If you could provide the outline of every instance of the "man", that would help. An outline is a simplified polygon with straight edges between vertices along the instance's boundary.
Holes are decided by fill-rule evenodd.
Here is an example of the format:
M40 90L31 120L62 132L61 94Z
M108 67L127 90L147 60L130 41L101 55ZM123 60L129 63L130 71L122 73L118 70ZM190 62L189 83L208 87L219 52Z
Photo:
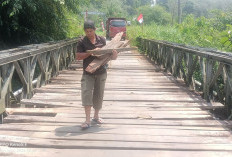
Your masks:
M89 73L85 70L92 61L97 57L92 54L88 53L85 52L88 50L99 49L106 45L106 41L104 37L99 36L94 33L96 29L93 21L89 20L84 23L84 25L85 37L78 41L77 50L76 57L77 55L77 60L83 60L83 73L81 81L81 88L82 104L84 107L86 116L86 120L85 121L81 126L82 129L86 129L90 127L90 123L91 123L90 119L91 109L93 106L94 110L94 116L92 120L94 122L98 124L102 124L103 123L99 116L99 112L102 107L103 97L104 93L105 83L107 76L107 72L105 66L102 66L97 70L93 73ZM111 59L115 60L117 57L117 51L114 50L111 55Z

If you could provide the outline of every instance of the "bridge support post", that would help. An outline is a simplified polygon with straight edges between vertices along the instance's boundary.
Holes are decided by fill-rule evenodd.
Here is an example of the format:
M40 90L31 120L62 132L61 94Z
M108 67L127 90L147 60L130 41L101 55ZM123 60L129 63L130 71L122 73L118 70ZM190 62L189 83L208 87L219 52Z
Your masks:
M60 61L59 62L60 58L60 49L56 51L53 51L51 55L51 59L53 66L54 71L53 72L52 76L56 76L55 77L59 75L59 71Z
M31 73L33 69L32 68L31 64L32 58L30 57L28 58L27 58L21 61L22 66L23 68L24 78L25 80L23 94L23 98L28 99L32 98L33 94L32 79L34 79L30 76L32 75Z
M209 103L210 99L210 94L209 87L211 80L212 73L213 67L212 61L208 60L210 59L206 59L204 60L201 56L200 63L202 69L201 72L202 70L203 84L203 95L204 99L208 101Z
M12 78L15 68L13 64L11 63L6 65L5 65L0 68L0 116L2 119L0 119L0 121L1 123L3 119L3 113L5 112L6 104L9 103L10 103L10 97L8 96L9 86L11 82Z
M232 67L227 65L225 65L224 68L224 79L225 83L224 81L225 85L224 89L225 95L225 105L227 113L227 114L231 120L232 116Z

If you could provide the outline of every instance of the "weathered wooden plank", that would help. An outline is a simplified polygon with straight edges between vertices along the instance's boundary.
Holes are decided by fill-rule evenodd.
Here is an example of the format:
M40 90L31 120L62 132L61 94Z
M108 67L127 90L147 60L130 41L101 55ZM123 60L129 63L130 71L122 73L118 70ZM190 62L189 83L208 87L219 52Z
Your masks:
M131 142L158 142L162 143L163 141L177 143L181 141L187 144L199 143L200 144L211 144L213 140L215 144L227 144L225 143L231 144L231 141L229 141L227 136L229 131L224 130L220 130L220 133L221 137L217 137L217 133L219 130L206 130L209 128L202 128L198 129L198 133L194 128L189 128L185 130L181 127L177 128L170 133L168 129L173 129L169 127L166 127L167 129L161 127L150 128L145 130L144 127L136 128L138 133L134 133L129 132L130 126L121 126L121 134L117 134L120 132L120 129L116 129L112 130L107 128L111 126L109 125L105 126L100 133L96 132L95 134L90 132L91 130L86 132L86 134L83 134L78 126L68 126L59 127L58 125L54 132L54 126L41 126L37 131L34 124L30 127L29 127L14 125L17 127L2 128L0 132L1 134L5 134L9 130L9 135L4 138L9 139L13 136L17 136L22 139L27 134L33 134L33 138L48 140L65 140L69 141L73 140L84 141L89 141L93 140L98 141L121 141L124 139ZM76 134L80 136L69 136L63 137L62 135L66 134L67 130L71 134ZM94 125L92 131L98 130ZM186 136L179 136L179 134L185 134ZM205 138L200 137L205 135ZM174 137L178 135L179 138ZM0 135L0 141L2 138ZM148 136L143 136L146 134ZM208 136L210 134L213 136ZM159 133L162 132L162 134ZM152 136L157 135L158 136Z
M122 126L120 131L120 128L112 129L108 129L111 125L107 125L103 128L97 128L97 126L93 126L93 128L84 134L83 133L78 126L64 126L62 127L58 126L54 131L54 126L40 126L37 131L34 124L32 127L19 127L16 126L15 128L11 127L1 129L0 133L5 134L8 130L10 135L5 136L5 140L10 139L15 139L11 137L14 136L18 137L18 138L22 143L26 136L26 134L31 135L33 134L33 139L38 139L50 141L57 140L64 140L68 142L73 140L78 141L97 141L101 142L108 141L112 146L113 141L118 142L125 140L129 142L159 143L163 143L164 141L172 143L177 143L181 142L188 144L202 144L210 145L214 140L214 144L223 145L231 144L231 142L227 136L229 134L228 131L222 130L220 132L221 137L217 137L217 130L208 130L204 128L198 129L198 132L196 132L195 128L189 128L185 130L182 128L175 128L174 132L169 132L170 127L167 129L160 127L146 129L142 128L136 128L138 132L134 133L129 132L130 126ZM66 132L68 132L74 136L65 136ZM181 134L185 134L187 136L179 136ZM0 140L4 138L0 136ZM94 131L96 133L90 133ZM203 135L206 138L202 138ZM143 147L146 147L145 143ZM213 136L208 136L210 134ZM121 134L118 134L119 131ZM177 135L179 138L176 138Z
M117 34L116 35L108 44L107 42L107 46L106 44L102 49L115 48L116 48L115 45L116 43L120 42L121 38L123 34L123 32Z
M129 47L130 45L129 46L130 42L129 40L125 40L123 46L121 47Z
M19 139L15 142L19 141L20 142L26 141L28 149L29 148L48 148L53 149L58 148L60 149L65 148L78 149L82 148L87 149L104 149L125 150L170 150L175 151L173 150L192 151L232 151L232 144L216 144L210 145L212 144L191 143L175 143L175 147L172 145L168 143L162 143L162 146L160 143L156 142L149 142L147 139L147 142L142 141L132 142L126 140L118 141L100 141L95 140L83 141L76 141L74 140L70 141L63 139L59 140L55 140L39 139L34 138L33 140ZM109 142L112 144L110 145L109 146ZM2 141L6 141L8 140L4 140Z
M110 61L111 59L111 55L113 54L107 54L109 53L105 54L104 55L104 56L99 58L95 58L88 66L85 70L90 73L93 73L94 72L103 65ZM113 49L118 48L124 44L120 44L120 41L123 34L123 32L116 34L116 36L108 43L103 47L100 49L109 49L109 48Z
M2 153L1 154L1 155L19 157L29 155L27 156L31 156L38 157L45 156L48 154L52 156L58 156L57 154L59 154L59 156L73 156L71 155L75 154L75 156L87 156L91 153L92 155L93 153L95 157L107 157L109 156L114 157L118 157L119 153L121 157L128 157L128 153L130 156L137 157L141 157L141 153L144 156L148 157L161 156L186 156L191 155L191 157L205 156L216 157L221 156L226 157L230 157L232 153L224 151L219 152L215 151L207 151L209 150L203 151L196 151L198 150L193 151L189 151L177 150L175 151L167 149L166 150L162 149L144 150L139 149L135 150L126 150L108 149L104 148L100 149L101 148L95 149L95 148L90 149L80 148L73 149L70 151L71 150L66 148L60 149L54 149L56 150L48 148L26 148L28 149L22 148L3 148L5 149L0 149Z
M113 50L117 50L117 52L130 51L137 50L137 48L135 47L131 47L127 48L123 47L122 48L108 49L104 49L100 50L102 49L98 50L88 50L87 53L91 53L95 55L99 55L109 53L111 54Z

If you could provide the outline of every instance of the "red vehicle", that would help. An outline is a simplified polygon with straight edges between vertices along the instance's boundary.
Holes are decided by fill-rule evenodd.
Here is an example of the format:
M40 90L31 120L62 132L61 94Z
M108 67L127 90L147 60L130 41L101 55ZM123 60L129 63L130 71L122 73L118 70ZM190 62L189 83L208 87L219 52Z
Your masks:
M124 18L108 18L108 20L106 22L106 38L109 39L113 39L111 38L115 37L116 34L120 32L124 32L123 37L122 35L122 39L124 39L125 41L126 35L126 19Z

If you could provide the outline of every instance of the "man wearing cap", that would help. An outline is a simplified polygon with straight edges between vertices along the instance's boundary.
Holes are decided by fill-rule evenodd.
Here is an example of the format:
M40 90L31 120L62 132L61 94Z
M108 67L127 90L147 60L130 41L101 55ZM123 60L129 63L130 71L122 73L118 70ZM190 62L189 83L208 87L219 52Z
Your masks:
M93 122L99 124L103 124L102 120L99 116L99 112L102 107L103 98L106 78L107 78L107 73L106 69L104 65L102 66L93 73L89 73L85 70L92 61L97 57L92 54L88 53L85 52L88 50L99 49L106 45L106 41L105 38L100 36L96 35L95 31L96 29L93 21L89 20L84 23L84 27L85 35L83 38L78 41L77 47L77 51L76 56L77 56L77 60L83 60L83 73L81 81L81 88L82 104L84 107L86 116L86 120L85 121L81 126L82 129L86 129L90 127L91 120L90 119L91 109L93 106L94 110L94 115L92 121ZM114 50L112 53L112 58L110 59L115 60L117 57L117 51Z

